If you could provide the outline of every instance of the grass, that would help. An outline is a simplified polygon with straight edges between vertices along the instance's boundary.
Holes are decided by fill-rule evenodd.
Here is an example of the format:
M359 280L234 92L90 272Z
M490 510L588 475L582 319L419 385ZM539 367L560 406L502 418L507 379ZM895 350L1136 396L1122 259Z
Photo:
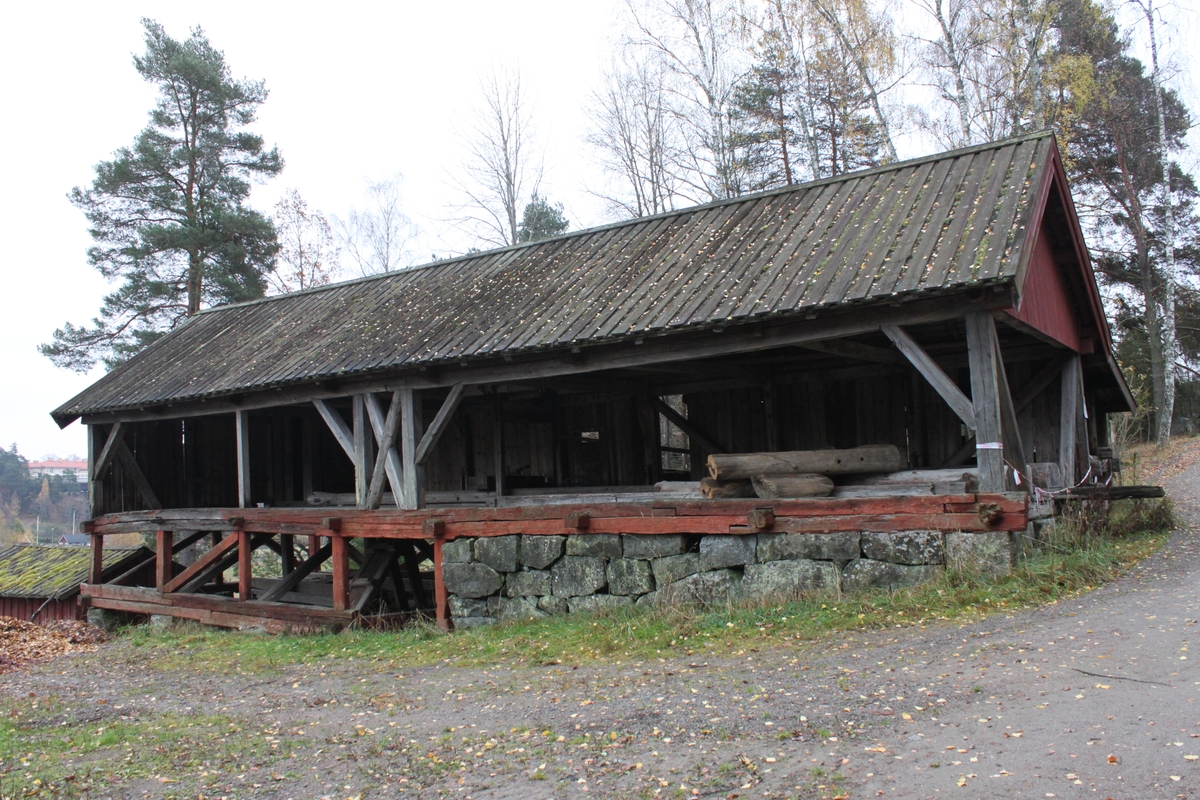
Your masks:
M385 663L389 666L422 666L445 663L469 667L497 664L578 665L677 658L699 654L736 655L744 651L821 640L845 633L950 621L961 622L1069 598L1111 580L1158 549L1175 523L1166 501L1120 501L1108 515L1088 505L1061 519L1038 552L1022 560L1012 574L995 580L951 569L937 580L911 589L840 596L825 594L803 596L783 605L759 606L734 605L715 609L616 609L594 616L567 616L535 621L505 623L446 635L425 624L397 632L349 632L319 636L252 636L192 625L160 632L144 626L128 630L129 658L158 670L274 674L298 667L358 658Z

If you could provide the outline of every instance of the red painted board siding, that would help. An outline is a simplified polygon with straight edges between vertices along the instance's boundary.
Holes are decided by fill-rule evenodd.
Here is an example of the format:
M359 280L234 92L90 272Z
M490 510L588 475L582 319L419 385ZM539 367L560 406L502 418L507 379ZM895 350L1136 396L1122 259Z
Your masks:
M38 611L35 623L42 624L61 619L72 620L84 618L82 608L78 605L76 597L61 601L52 601L39 611L46 598L22 598L0 597L0 616L4 616L29 621L32 615Z
M1019 308L1006 310L1010 315L1078 352L1080 348L1080 335L1075 307L1061 269L1055 261L1053 254L1044 234L1039 233L1022 290Z

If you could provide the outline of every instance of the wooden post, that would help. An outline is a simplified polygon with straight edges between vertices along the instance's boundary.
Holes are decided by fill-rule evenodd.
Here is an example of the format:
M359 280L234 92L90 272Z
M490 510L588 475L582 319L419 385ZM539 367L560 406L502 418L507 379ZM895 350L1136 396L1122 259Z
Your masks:
M332 551L331 556L331 562L333 573L333 608L338 611L344 611L348 609L350 604L349 591L349 563L347 542L343 536L334 534L331 538Z
M165 587L173 577L173 556L174 532L167 530L156 530L156 587L159 592L163 592Z
M238 595L240 601L246 601L252 598L252 557L251 534L243 528L236 530L238 554Z
M238 498L240 508L247 508L251 501L251 492L249 454L250 446L248 422L248 412L240 410L235 412Z
M309 548L308 552L310 557L318 551L321 547L321 536L314 534L308 537L309 541Z
M102 583L103 564L103 534L95 533L91 533L91 559L89 571L88 583L94 585L98 585Z
M296 565L296 560L294 535L290 534L280 534L281 556L281 563L282 575L286 575L294 570Z
M1072 355L1062 364L1061 379L1059 463L1065 488L1073 486L1078 479L1076 472L1077 455L1076 450L1077 417L1079 404L1078 377L1079 355Z
M302 480L302 501L306 501L313 490L313 426L311 418L305 417L302 421L302 451L301 458Z
M400 415L401 480L403 485L403 500L396 499L400 508L408 510L420 508L423 504L420 475L421 469L417 463L417 450L421 424L419 403L413 389L407 388L399 391Z
M443 630L450 630L451 622L448 612L448 593L445 586L443 572L443 553L445 538L445 526L442 520L428 519L423 524L426 533L433 537L434 588L435 602L435 618L438 626Z
M354 453L353 457L355 474L355 488L356 506L360 509L365 508L366 504L370 478L368 471L371 466L367 459L368 451L368 442L371 438L368 432L364 397L360 395L354 395L352 403L352 432Z
M1004 492L1007 486L1003 447L999 393L999 377L994 350L994 320L987 312L971 312L965 316L972 391L972 407L975 424L977 456L980 473L980 491L989 493Z
M502 408L502 401L498 392L494 397L493 446L493 458L495 474L495 492L497 499L505 494L504 479L504 420Z
M88 468L88 487L89 517L93 519L101 515L103 511L100 506L100 500L102 493L102 487L99 476L96 471L96 461L99 454L98 425L92 424L87 426Z

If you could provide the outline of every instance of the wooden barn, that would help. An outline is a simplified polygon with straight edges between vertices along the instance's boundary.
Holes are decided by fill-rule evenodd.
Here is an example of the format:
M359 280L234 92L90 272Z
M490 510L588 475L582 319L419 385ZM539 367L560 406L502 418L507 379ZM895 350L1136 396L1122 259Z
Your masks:
M917 531L1006 534L1027 529L1031 478L1050 490L1093 479L1107 438L1106 415L1135 405L1113 357L1110 334L1054 137L1045 132L828 179L201 313L52 413L61 427L80 419L88 428L93 554L99 571L106 534L155 531L158 556L155 588L92 580L83 593L92 606L277 630L382 623L430 610L440 621L481 619L513 604L534 614L595 607L572 587L581 581L607 604L633 602L664 588L684 563L725 572L708 582L760 581L780 537L845 533L861 537L818 565L824 586L880 548L879 535ZM832 475L833 491L825 498L710 498L697 492L712 455L842 451L865 446L890 447L885 472L909 475L902 487L885 476ZM759 542L740 556L711 554L752 537ZM586 568L588 578L559 576ZM639 576L629 584L614 569Z
M91 553L85 548L26 544L19 544L0 552L0 615L43 624L56 620L83 620L85 608L79 601L80 587L89 577L91 566ZM100 565L101 580L114 580L128 575L130 582L152 585L152 567L156 553L144 548L110 548L103 555Z

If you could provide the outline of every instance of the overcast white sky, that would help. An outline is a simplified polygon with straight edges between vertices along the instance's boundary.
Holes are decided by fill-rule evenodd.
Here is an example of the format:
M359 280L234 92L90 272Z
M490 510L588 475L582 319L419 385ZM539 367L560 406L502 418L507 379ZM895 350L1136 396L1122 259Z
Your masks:
M109 286L85 262L90 241L83 216L65 198L71 187L91 183L93 165L129 143L143 126L155 92L133 71L131 54L143 51L141 16L156 18L176 38L186 38L190 27L199 23L238 76L265 80L271 94L254 129L279 146L287 163L283 176L253 192L252 203L267 212L284 189L298 187L311 206L339 216L362 202L363 181L404 174L407 211L425 232L424 249L442 254L466 248L445 223L455 196L448 179L463 159L455 134L476 99L479 74L498 64L519 63L547 152L544 194L563 202L574 229L606 221L602 205L586 192L601 179L586 145L584 108L619 32L623 0L487 2L340 2L310 14L303 5L245 2L172 3L107 0L101 3L23 3L6 9L0 37L0 103L6 118L0 129L0 260L0 337L3 366L0 399L0 445L16 443L27 458L86 453L86 435L78 422L60 432L47 414L102 374L83 376L55 368L35 350L65 321L89 322ZM1177 52L1194 28L1193 0L1169 11L1178 21L1170 49ZM1177 78L1193 97L1189 75ZM922 146L910 140L906 156Z

